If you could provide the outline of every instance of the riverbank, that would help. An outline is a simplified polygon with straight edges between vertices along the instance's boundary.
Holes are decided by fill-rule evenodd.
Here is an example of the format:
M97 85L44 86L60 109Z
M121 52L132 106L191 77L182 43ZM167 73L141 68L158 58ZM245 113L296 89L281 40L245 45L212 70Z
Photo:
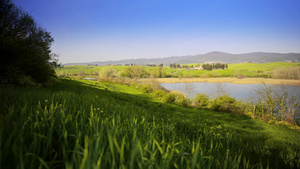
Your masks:
M224 83L243 84L266 84L285 85L300 85L300 80L296 80L280 79L276 79L256 78L245 78L241 79L235 78L180 78L182 79L176 78L156 78L155 80L160 83L188 83L199 82L218 83ZM153 81L153 79L141 79L141 81Z

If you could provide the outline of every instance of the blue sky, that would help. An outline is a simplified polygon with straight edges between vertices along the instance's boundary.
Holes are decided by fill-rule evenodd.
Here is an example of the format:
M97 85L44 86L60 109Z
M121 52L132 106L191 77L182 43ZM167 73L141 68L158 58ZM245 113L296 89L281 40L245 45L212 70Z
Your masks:
M295 0L12 0L16 5L20 6L35 18L38 24L51 33L55 40L52 46L52 51L60 55L60 61L66 63L100 61L141 58L152 58L201 54L213 51L219 51L231 53L264 52L277 52L281 53L300 52L300 0Z

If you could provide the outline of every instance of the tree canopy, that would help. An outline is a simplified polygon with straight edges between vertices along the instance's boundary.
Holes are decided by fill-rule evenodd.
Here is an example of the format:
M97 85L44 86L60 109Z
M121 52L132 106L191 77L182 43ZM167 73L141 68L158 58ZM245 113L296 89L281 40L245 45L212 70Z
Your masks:
M54 77L56 77L54 69L58 64L57 56L51 52L51 45L54 40L48 32L37 24L32 16L15 5L9 0L0 0L0 54L1 58L0 67L0 82L2 85L34 83L35 84L50 85L53 81Z

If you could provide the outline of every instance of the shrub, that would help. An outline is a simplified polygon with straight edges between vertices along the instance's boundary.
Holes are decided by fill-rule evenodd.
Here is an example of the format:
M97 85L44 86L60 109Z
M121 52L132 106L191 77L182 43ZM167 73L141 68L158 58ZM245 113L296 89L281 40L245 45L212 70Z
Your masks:
M144 67L140 66L136 66L136 65L134 66L129 66L124 69L120 74L121 77L139 78L143 78L148 77L148 73L145 71Z
M141 81L138 83L149 85L151 86L153 90L160 90L163 88L159 85L161 84L154 78L150 78L146 81Z
M243 107L241 102L240 101L236 101L235 98L230 97L229 95L224 95L219 97L218 97L212 100L209 105L210 109L217 111L232 112L238 113L242 113L243 111Z
M189 105L189 99L187 98L183 95L176 95L175 100L175 104L179 106L188 107Z
M117 76L117 74L116 70L113 69L109 67L106 67L102 69L99 71L99 77L102 79L106 79L104 80L111 79L112 79Z
M203 108L207 108L207 105L208 107L210 101L210 97L207 94L203 93L197 93L194 97L192 101L193 106L195 106L195 107L200 109Z
M285 121L292 124L296 124L296 120L298 109L300 104L297 97L289 97L287 92L286 91L282 89L281 91L276 90L274 86L267 85L263 84L259 89L255 91L257 95L256 98L252 97L250 103L251 107L250 111L252 112L252 116L260 118L264 121L267 121L277 119L283 121Z
M235 102L231 105L230 106L230 112L231 112L239 114L245 114L245 112L247 108L247 106L243 101L239 100L235 100Z
M154 97L158 98L162 98L164 96L168 94L169 93L165 90L161 89L162 90L156 90L152 92L154 93L151 93L155 96Z
M139 87L142 92L145 93L151 93L153 90L151 86L152 85L147 84L145 85L140 85L140 87Z
M169 93L167 94L162 97L162 101L165 103L173 103L175 101L176 97L177 96L173 93Z

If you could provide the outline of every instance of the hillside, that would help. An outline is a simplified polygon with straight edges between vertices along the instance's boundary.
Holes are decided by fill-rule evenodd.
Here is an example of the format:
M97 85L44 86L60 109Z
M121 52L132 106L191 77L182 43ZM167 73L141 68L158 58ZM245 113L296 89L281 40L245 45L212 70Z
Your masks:
M240 54L233 54L221 52L214 52L210 52L210 53L194 55L184 56L177 56L161 58L153 58L135 59L131 59L116 61L103 61L84 63L69 63L65 64L66 66L71 65L84 65L91 64L95 65L122 64L136 64L140 65L153 64L159 64L163 63L164 65L168 65L172 63L186 64L193 63L199 63L214 62L223 63L221 62L228 63L239 63L248 62L257 63L280 62L284 62L289 61L300 62L300 53L271 53L259 52Z
M1 100L0 137L1 156L0 168L268 168L300 168L300 131L282 126L268 124L242 115L181 107L171 104L165 104L135 88L108 83L67 80L61 79L60 83L51 88L0 88L0 96Z

